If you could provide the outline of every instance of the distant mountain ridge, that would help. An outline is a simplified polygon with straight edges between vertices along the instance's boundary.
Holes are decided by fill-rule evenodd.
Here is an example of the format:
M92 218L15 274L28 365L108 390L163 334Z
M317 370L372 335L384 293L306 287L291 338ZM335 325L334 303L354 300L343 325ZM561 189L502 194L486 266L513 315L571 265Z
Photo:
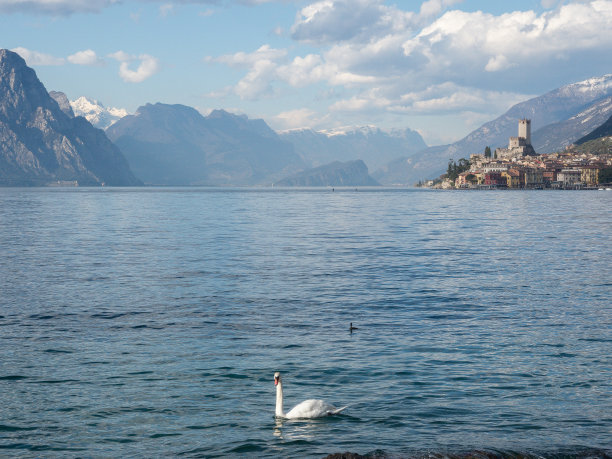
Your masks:
M364 161L371 170L379 169L395 158L415 153L427 147L420 134L410 129L395 129L387 131L371 126L354 128L340 129L325 131L316 131L309 129L301 129L286 131L279 133L281 138L292 143L296 151L306 163L314 167L336 161L340 162L360 159Z
M293 187L294 186L312 187L329 186L335 187L346 186L377 186L381 185L368 174L368 168L362 160L355 160L342 163L338 161L311 169L300 172L275 183L275 186Z
M234 115L222 110L215 110L205 117L193 108L182 105L170 105L157 103L139 107L136 114L125 117L108 128L106 133L123 151L136 174L146 183L157 185L270 185L277 180L304 168L303 162L295 152L291 144L283 140L262 120L252 120L244 116Z
M485 124L459 141L452 144L427 148L415 154L396 159L381 169L373 172L372 176L383 184L413 184L421 179L432 178L442 174L450 157L456 160L462 157L469 158L470 154L483 152L486 146L495 147L507 145L509 136L516 136L517 121L522 118L532 119L532 143L537 153L550 153L556 151L573 142L603 123L612 113L612 73L598 78L593 78L559 88L540 96L515 105L504 114L496 119Z
M63 111L58 103L47 91L34 72L17 53L0 48L0 185L27 186L46 185L59 182L77 182L82 185L139 185L139 181L132 173L120 150L107 138L103 131L95 128L84 118L70 116ZM56 94L61 103L66 105L60 95Z

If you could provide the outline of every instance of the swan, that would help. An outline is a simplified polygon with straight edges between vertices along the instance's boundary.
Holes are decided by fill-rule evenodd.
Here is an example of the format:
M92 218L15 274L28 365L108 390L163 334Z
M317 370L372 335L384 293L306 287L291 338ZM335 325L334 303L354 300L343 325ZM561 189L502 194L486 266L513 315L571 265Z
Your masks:
M305 400L286 413L283 412L283 393L281 376L279 372L274 373L274 380L276 388L276 407L275 416L290 419L296 419L300 418L304 419L309 418L315 418L338 414L348 407L337 408L334 406L327 403L322 400L314 399Z

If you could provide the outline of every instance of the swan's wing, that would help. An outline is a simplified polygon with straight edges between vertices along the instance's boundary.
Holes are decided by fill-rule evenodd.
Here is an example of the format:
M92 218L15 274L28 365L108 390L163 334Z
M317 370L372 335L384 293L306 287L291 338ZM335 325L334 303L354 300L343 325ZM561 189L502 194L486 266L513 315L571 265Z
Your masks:
M315 399L311 399L300 403L291 410L285 415L288 418L314 418L337 414L346 408L346 406L339 409L334 406L327 403L322 400Z

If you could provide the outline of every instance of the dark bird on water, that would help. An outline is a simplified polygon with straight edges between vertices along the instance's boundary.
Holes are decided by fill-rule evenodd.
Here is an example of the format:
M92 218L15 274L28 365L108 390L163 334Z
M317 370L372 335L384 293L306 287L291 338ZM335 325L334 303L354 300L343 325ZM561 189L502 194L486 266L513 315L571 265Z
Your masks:
M350 327L349 329L351 333L355 330L358 330L358 327L353 327L352 322L350 323Z

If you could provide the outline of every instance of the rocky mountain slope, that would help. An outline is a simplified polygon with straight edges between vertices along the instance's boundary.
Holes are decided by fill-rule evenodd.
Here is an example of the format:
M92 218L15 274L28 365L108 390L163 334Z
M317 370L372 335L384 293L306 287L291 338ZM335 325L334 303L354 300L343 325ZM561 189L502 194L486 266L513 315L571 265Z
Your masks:
M492 121L485 124L461 140L453 144L428 148L414 154L399 158L372 174L375 179L384 184L406 184L411 185L422 179L435 177L443 173L449 159L468 158L470 154L483 152L486 146L493 148L508 145L508 137L517 135L517 121L522 118L532 119L532 142L537 153L550 153L570 144L603 123L612 113L612 74L598 78L594 78L562 87L546 94L515 105L503 115Z
M77 181L81 185L135 185L140 183L132 173L120 150L107 138L103 131L95 128L82 117L74 118L65 113L47 91L34 72L17 53L2 49L0 53L0 185L26 186L45 185L59 181Z
M306 163L312 166L317 166L335 161L363 160L372 171L382 167L390 161L399 157L410 155L427 147L421 136L415 131L409 129L384 131L375 127L369 126L344 130L318 131L307 129L285 131L279 134L281 138L292 143L296 151Z
M96 100L90 99L82 96L75 100L69 102L72 109L76 115L85 117L91 124L100 129L106 129L122 118L128 115L127 110L113 107L108 108Z
M601 125L591 132L579 139L574 143L577 145L581 145L587 142L594 140L600 139L606 137L612 137L612 116Z
M61 110L67 115L71 118L74 118L75 116L69 101L65 93L57 91L49 91L49 95L57 102Z
M303 168L303 162L295 152L291 144L283 140L262 120L251 120L244 116L234 115L219 109L205 117L193 108L181 105L158 104L148 104L139 108L136 114L125 117L107 129L107 134L123 151L135 173L147 184L164 185L247 185L270 184Z
M353 160L355 161L341 162L336 161L330 164L303 171L279 181L274 185L287 187L300 186L310 187L327 186L337 187L344 186L380 186L368 173L368 169L364 162L360 160Z

